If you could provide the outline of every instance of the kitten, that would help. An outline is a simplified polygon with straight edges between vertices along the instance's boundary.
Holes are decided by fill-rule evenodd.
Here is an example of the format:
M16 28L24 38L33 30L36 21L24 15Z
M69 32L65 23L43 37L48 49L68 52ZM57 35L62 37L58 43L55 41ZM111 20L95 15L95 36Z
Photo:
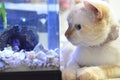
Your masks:
M81 2L83 3L78 4L72 9L67 18L69 27L68 28L65 34L66 38L74 45L77 46L75 50L73 52L70 59L67 64L66 68L62 71L63 80L94 80L114 78L120 78L120 43L119 30L119 26L116 19L115 19L113 14L112 13L111 9L107 3L103 1L96 0L96 1L85 0Z

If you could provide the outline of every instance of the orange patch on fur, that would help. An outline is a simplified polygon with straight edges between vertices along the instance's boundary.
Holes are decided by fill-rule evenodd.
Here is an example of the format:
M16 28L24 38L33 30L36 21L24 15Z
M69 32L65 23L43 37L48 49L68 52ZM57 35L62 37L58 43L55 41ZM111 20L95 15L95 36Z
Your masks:
M86 8L82 7L81 6L80 10L84 10Z
M84 25L82 31L81 29L81 33L85 33L85 34L90 32L92 30L91 27L87 26L89 25Z
M116 77L120 77L120 72L119 74L120 68L120 66L114 65L110 66L104 66L100 68L106 73L107 77L112 78ZM117 71L118 71L118 72L117 73Z

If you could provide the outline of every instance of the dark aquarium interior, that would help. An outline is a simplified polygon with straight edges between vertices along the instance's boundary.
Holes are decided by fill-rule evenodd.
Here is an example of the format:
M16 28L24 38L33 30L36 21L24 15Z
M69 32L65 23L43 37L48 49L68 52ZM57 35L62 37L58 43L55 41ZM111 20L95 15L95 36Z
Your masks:
M42 71L42 73L50 72L59 70L60 63L59 60L59 15L59 9L58 0L3 0L1 1L0 2L0 71L2 74L12 72L22 72L26 73L27 72Z

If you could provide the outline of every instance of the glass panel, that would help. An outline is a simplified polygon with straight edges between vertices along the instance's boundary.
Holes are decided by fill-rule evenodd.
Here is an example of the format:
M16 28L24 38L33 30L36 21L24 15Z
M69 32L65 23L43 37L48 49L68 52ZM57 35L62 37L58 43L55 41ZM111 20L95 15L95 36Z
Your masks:
M58 1L54 0L9 0L4 1L2 2L1 0L0 5L0 71L3 72L22 71L31 71L52 70L58 70L59 68L59 10Z

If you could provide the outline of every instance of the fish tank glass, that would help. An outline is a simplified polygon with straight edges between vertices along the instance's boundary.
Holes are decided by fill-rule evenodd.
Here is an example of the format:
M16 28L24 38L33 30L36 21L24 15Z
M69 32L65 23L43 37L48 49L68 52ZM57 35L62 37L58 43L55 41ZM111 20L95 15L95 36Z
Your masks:
M59 69L60 63L59 58L60 60L59 49L59 5L58 0L3 0L1 1L0 2L0 79L8 80L7 77L11 80L22 80L20 79L28 80L26 79L31 80L35 79L36 80L40 79L49 80L61 80L60 70ZM24 76L25 78L21 77Z

